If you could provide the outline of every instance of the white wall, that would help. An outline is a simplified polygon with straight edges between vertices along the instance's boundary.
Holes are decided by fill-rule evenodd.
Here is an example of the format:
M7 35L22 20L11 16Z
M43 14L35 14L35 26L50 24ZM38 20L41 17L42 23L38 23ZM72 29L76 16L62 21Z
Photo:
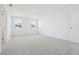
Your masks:
M69 40L71 39L69 39L70 33L70 25L71 27L70 22L70 14L73 8L73 11L76 7L76 10L78 6L77 5L73 5L71 6L66 9L67 8L59 10L54 12L53 14L52 11L50 11L50 13L49 14L45 14L43 12L45 11L42 12L41 14L38 10L37 16L38 14L40 18L39 20L41 21L39 23L41 24L39 25L40 27L39 26L40 32L40 33L50 36L62 39ZM34 15L34 13L32 12L25 12L30 10L25 9L27 10L22 11L15 8L13 9L7 8L8 17L8 21L7 28L8 26L7 30L8 34L7 38L9 39L10 38L11 30L11 17L10 19L11 15L16 16L30 17L33 17ZM51 8L50 8L50 10L54 10ZM42 11L42 9L38 9L41 10ZM42 13L44 14L42 15ZM72 41L74 41L73 39Z
M79 31L79 22L78 24L79 19L78 21L79 17L78 14L79 16L78 12L79 13L78 9L79 11L79 5L74 5L66 9L64 9L56 13L50 15L50 17L47 16L48 18L41 19L40 22L40 28L39 26L40 30L40 33L53 37L54 37L67 40L79 43L79 39L78 41L79 37L78 35ZM69 28L72 27L72 29Z
M5 8L1 5L0 6L0 53L3 45L2 41L3 42L5 42L7 39L7 25L6 27L7 23L7 16ZM3 39L5 40L2 40Z
M6 11L7 11L7 18L8 20L7 20L7 31L8 33L7 33L7 38L9 40L11 38L11 16L20 16L20 17L23 17L24 19L30 19L31 20L35 18L32 18L33 17L33 14L31 12L28 12L26 13L26 11L21 11L21 10L17 9L14 7L14 8L7 6L6 5L4 6L6 8ZM37 30L33 30L32 33L36 32ZM21 34L23 34L23 32L21 31ZM27 25L23 26L23 28ZM27 20L23 22L26 22ZM24 34L25 34L25 31ZM26 31L27 32L27 31ZM29 31L28 32L29 32ZM27 34L27 33L26 33Z
M7 12L7 42L11 37L11 14L10 16L9 12Z
M0 53L1 51L1 38L2 40L1 31L1 10L0 13Z
M11 40L11 16L17 16L26 17L26 13L22 13L21 11L14 9L9 8L11 7L4 6L7 12L7 42L10 38Z
M68 17L67 19L68 14L66 13L69 13L65 10L60 10L62 11L58 11L58 12L53 14L53 13L47 15L41 16L40 17L39 21L40 19L40 32L47 35L54 37L60 38L63 39L67 39L68 37L68 31L67 31L69 27L68 26ZM24 11L19 10L15 8L12 9L12 7L8 7L6 8L8 15L8 24L7 25L8 29L7 27L8 31L7 29L8 35L8 37L6 38L11 39L9 38L11 34L11 18L10 20L11 15L16 16L30 17L33 17L35 15L31 12L27 12L27 13ZM40 18L43 17L45 18ZM42 15L42 14L41 13L41 15Z
M41 19L40 22L40 32L46 35L58 38L62 39L66 39L67 41L68 37L68 30L69 26L68 21L69 23L68 15L68 11L66 10L61 10L61 11L54 14L50 15L51 16L45 19Z

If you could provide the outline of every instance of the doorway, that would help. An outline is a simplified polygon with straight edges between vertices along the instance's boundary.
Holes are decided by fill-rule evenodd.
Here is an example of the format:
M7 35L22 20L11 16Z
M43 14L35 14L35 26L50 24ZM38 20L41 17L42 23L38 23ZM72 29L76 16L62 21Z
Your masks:
M70 22L71 29L70 32L70 39L71 41L79 43L79 10L73 10L75 11L71 11Z
M38 20L37 19L33 19L26 17L15 16L11 16L11 32L12 36L19 35L25 35L30 34L34 34L38 32Z

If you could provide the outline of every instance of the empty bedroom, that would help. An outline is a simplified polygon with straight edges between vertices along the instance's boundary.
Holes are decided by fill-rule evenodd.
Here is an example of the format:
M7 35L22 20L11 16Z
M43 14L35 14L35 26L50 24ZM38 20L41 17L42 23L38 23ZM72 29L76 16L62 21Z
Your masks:
M0 55L79 55L79 4L0 4Z

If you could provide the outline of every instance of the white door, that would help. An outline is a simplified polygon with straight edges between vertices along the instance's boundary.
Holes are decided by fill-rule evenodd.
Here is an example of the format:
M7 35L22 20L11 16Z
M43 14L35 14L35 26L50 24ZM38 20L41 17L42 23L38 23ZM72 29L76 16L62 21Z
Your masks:
M70 27L71 25L70 32L70 39L71 41L79 43L79 10L73 10L75 11L71 11L70 22Z

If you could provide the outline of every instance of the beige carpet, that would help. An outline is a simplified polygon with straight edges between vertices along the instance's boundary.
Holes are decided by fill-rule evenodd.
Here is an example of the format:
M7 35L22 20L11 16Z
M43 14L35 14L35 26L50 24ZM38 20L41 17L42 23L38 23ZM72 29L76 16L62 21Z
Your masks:
M5 45L1 54L2 55L74 55L72 54L76 55L79 54L79 44L68 41L63 40L49 37L48 36L40 35L28 35L26 36L18 36L12 37L12 39L8 41L6 45Z

